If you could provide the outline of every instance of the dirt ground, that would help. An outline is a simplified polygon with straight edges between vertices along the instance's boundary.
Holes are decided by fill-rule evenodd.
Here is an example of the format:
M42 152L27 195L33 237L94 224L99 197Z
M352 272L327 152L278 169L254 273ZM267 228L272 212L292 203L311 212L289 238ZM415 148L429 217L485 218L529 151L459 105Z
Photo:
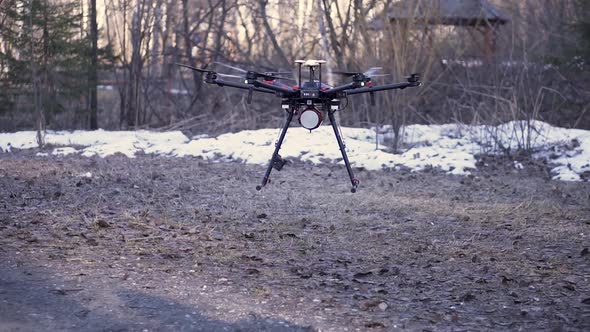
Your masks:
M95 158L71 157L53 158L35 157L35 151L0 154L0 331L462 331L590 331L590 183L551 182L543 164L522 161L526 169L517 172L510 159L482 159L481 168L469 177L450 176L434 171L418 173L403 171L379 172L357 171L362 184L356 194L350 193L344 166L315 166L294 161L272 175L272 183L260 192L255 191L265 167L234 163L214 164L194 158L172 159L151 156Z

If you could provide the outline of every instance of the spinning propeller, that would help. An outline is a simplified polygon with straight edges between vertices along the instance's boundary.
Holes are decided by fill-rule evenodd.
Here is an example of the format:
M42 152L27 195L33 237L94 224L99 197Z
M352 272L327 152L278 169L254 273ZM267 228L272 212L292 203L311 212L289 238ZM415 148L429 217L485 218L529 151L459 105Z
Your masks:
M245 77L241 77L239 78L253 79L255 80L261 78L268 81L273 81L277 79L294 80L293 78L278 76L276 75L293 74L289 72L275 72L271 71L265 72L258 72L250 70L250 71L219 62L214 62L215 64L231 69L241 72L246 74Z
M344 76L350 77L354 76L361 75L368 77L374 77L387 76L391 74L385 74L375 75L378 71L382 70L382 67L371 67L367 71L360 73L362 72L342 71L333 71L332 73Z
M201 68L196 67L179 63L175 64L179 66L188 68L201 73L207 74L207 78L215 79L216 77L231 78L247 79L256 80L260 78L269 81L273 81L277 79L292 80L295 79L284 77L276 76L282 74L292 74L287 72L264 72L262 73L254 71L247 71L243 69L229 65L217 62L215 62L216 64L245 73L247 75L243 76L221 73L211 70L207 70L207 64Z
M375 74L383 69L380 67L372 67L364 72L342 71L333 71L334 74L336 74L348 77L352 77L353 81L360 82L362 86L372 87L372 77L378 77L389 76L390 74ZM370 97L371 105L375 106L376 104L374 92L370 91L369 93Z
M207 74L208 79L210 76L213 80L216 77L237 78L243 78L243 77L236 75L226 74L222 73L218 73L214 71L204 69L207 67L206 65L202 68L198 68L188 65L177 63L175 64L179 66L188 68L201 73Z

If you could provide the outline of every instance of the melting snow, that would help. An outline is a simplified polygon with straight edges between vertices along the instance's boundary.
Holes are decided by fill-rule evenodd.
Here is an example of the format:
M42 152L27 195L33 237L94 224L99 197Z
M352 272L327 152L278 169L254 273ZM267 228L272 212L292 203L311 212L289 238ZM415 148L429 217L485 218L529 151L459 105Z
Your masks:
M375 143L376 135L379 142L393 138L391 128L385 127L377 129L340 128L352 166L375 170L404 166L416 171L431 167L440 169L452 174L467 174L476 167L475 155L501 153L507 150L513 151L527 145L535 151L532 157L548 160L553 167L552 172L555 180L579 181L584 179L581 175L590 173L590 131L554 127L542 122L533 122L528 133L524 122L516 121L497 126L470 126L454 124L436 125L410 125L402 129L406 149L400 154L391 154L385 146ZM214 137L202 135L190 139L179 131L165 132L139 131L48 131L45 138L47 144L58 146L50 153L55 156L64 156L77 153L87 157L96 156L103 157L120 153L132 158L138 153L154 154L172 157L198 156L211 161L238 161L255 164L267 164L280 133L280 129L259 129L225 134ZM314 163L343 163L331 126L323 126L311 132L295 126L290 128L280 152L283 157L293 157ZM0 151L9 152L13 149L28 149L36 147L36 131L24 131L15 133L0 133ZM524 166L516 161L514 167L520 169ZM37 156L49 156L44 152L39 152Z

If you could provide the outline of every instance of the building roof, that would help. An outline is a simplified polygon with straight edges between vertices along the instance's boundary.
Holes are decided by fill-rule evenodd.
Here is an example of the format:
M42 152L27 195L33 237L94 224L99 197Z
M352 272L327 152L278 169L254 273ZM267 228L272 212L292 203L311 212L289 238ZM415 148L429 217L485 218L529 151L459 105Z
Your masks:
M430 24L473 26L479 25L484 23L499 24L506 24L509 19L487 0L402 0L393 4L390 8L388 16L389 20L393 21L414 20L425 21Z

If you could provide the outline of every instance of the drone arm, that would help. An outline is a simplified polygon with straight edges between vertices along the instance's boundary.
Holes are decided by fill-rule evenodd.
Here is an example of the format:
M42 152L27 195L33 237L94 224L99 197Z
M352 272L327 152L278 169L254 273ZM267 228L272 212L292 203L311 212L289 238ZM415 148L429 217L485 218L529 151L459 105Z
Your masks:
M247 90L251 89L254 91L260 92L264 93L275 94L275 91L257 87L253 87L252 85L233 82L216 79L211 82L214 84L216 84L220 86L225 86L242 89L246 89Z
M349 95L357 94L374 92L378 91L398 89L404 89L408 87L416 87L421 85L421 82L404 82L402 83L397 83L389 84L378 86L362 88L346 91L346 94Z
M336 93L346 90L358 88L360 86L358 82L352 82L350 83L339 86L337 86L323 92L324 95L328 97L332 98L336 97Z
M271 84L255 80L253 81L249 81L249 83L257 88L261 88L265 90L266 91L270 90L274 91L272 93L276 92L281 93L283 97L289 97L295 95L296 92L293 89L289 88L285 88Z

